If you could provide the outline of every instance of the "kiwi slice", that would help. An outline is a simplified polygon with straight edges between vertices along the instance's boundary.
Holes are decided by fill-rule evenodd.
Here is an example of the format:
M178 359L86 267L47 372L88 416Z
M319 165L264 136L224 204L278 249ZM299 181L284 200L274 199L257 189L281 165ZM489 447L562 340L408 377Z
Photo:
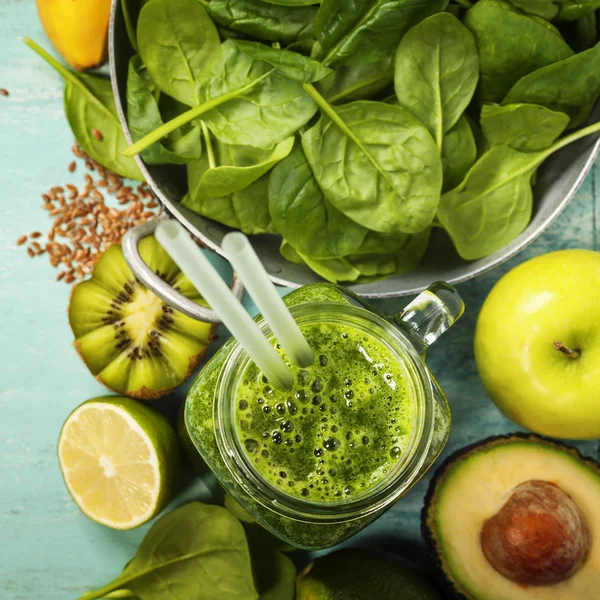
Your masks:
M112 245L102 255L95 267L91 279L81 282L73 288L69 308L69 321L75 338L75 347L94 376L107 387L122 394L139 399L152 399L167 393L187 379L201 359L214 333L214 325L197 321L174 310L137 281L126 263L120 245ZM148 236L140 242L139 251L147 265L162 279L185 296L199 304L208 305L153 236Z

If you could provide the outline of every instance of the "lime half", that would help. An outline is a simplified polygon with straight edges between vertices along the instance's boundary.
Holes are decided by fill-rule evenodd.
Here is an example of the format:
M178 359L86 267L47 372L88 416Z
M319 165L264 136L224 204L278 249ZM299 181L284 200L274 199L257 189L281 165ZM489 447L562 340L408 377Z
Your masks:
M146 522L158 513L171 498L176 486L180 459L176 436L172 427L162 415L132 399L112 396L96 398L83 403L70 414L62 428L58 444L59 462L67 488L78 506L86 516L101 524L117 529L130 529Z

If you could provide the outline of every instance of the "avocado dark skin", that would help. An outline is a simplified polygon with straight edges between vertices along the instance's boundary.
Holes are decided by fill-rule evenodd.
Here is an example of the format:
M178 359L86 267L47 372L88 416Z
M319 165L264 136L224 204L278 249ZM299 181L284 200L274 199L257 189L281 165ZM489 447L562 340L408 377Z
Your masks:
M435 585L415 568L364 549L352 548L337 551L318 559L298 575L296 600L443 600L443 596Z
M490 450L497 446L513 442L528 442L541 445L547 448L569 454L584 466L590 468L600 476L600 464L593 459L582 456L578 450L555 440L534 434L515 433L506 435L493 436L465 447L452 454L440 465L430 483L421 514L421 532L429 551L436 570L436 578L440 583L448 600L470 600L472 597L461 590L460 584L453 580L452 574L446 569L443 559L443 550L437 536L434 517L438 495L447 478L451 468L460 463L468 461L470 457L484 450Z

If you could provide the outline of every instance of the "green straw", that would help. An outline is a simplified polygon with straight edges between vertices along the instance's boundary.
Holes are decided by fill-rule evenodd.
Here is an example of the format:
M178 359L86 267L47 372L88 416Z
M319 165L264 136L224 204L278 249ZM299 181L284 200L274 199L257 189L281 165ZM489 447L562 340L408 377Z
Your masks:
M293 377L289 369L227 285L185 230L178 222L172 220L159 223L155 233L155 237L200 293L217 313L225 325L266 377L272 385L280 389L288 389L292 387Z
M239 232L233 232L228 234L223 238L222 247L227 257L279 342L294 365L305 368L313 364L314 360L314 353L287 307L277 292L264 267L246 236Z

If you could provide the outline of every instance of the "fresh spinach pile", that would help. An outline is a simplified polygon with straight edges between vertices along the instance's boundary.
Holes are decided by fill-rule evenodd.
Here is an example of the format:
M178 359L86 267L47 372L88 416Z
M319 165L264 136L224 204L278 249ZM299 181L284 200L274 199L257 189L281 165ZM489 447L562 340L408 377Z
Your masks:
M188 191L182 203L194 212L250 234L281 234L281 254L288 260L306 265L329 281L364 282L405 272L418 266L427 247L432 226L445 228L463 259L477 259L499 250L525 229L531 219L533 200L532 181L540 164L556 150L581 137L600 130L600 123L577 130L584 125L600 96L600 45L597 39L596 14L600 0L321 0L122 0L131 42L137 53L131 61L127 93L129 126L135 143L123 153L129 157L139 153L150 164L187 164Z
M296 570L290 558L275 548L267 531L258 536L249 524L247 530L233 513L222 507L193 502L168 513L155 522L143 539L136 554L126 565L122 573L111 582L101 588L84 593L79 600L91 600L103 598L129 598L133 600L252 600L293 600L295 593Z

